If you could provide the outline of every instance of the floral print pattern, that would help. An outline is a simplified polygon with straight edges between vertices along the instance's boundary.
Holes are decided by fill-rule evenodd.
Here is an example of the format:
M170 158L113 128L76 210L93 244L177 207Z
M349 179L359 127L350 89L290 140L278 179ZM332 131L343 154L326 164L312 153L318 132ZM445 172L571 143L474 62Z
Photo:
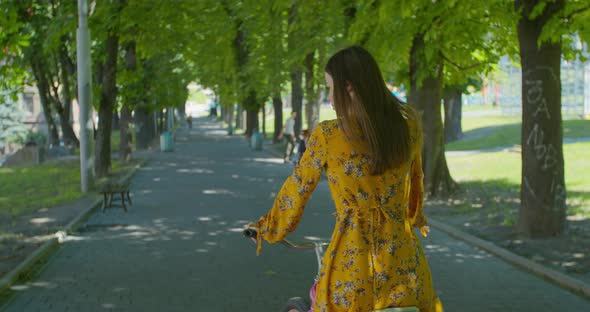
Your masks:
M391 307L418 306L421 312L442 311L442 306L433 288L430 270L420 243L413 228L426 225L426 219L422 211L423 197L423 179L420 142L421 134L413 121L409 119L412 147L412 161L374 177L368 172L371 158L363 148L351 145L341 130L338 120L327 121L320 123L309 139L306 151L293 173L285 182L275 200L274 206L269 213L258 221L260 232L257 252L261 252L261 239L272 243L280 241L295 229L303 213L305 205L320 179L324 169L336 207L336 224L330 243L323 259L317 288L314 312L358 311L362 312Z

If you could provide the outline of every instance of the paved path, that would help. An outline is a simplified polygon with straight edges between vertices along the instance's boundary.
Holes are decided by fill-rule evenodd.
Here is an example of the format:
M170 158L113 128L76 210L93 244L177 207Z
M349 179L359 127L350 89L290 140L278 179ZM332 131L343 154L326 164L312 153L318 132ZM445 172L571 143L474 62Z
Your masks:
M255 254L255 246L241 236L241 229L247 221L256 219L270 208L274 195L292 168L265 152L249 151L246 140L226 137L215 125L199 120L192 131L179 135L175 153L159 153L135 176L132 191L133 205L127 214L120 209L111 209L94 215L80 233L68 239L51 259L42 273L28 284L15 287L19 293L3 311L207 311L278 311L288 297L305 296L315 274L316 263L313 251L293 251L280 246L266 245L258 258ZM509 265L438 231L434 230L424 243L433 273L436 287L448 311L538 311L590 311L590 302ZM325 239L330 235L333 225L332 206L326 181L321 181L309 204L301 224L292 240Z

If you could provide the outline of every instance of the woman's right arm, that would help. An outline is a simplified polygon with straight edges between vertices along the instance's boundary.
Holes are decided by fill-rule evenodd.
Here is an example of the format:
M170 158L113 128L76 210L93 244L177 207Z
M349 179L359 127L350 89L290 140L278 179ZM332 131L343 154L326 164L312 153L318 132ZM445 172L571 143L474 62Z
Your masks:
M419 228L425 227L427 223L426 218L423 212L424 194L424 176L422 166L422 149L421 130L418 128L416 135L416 146L413 159L411 165L411 179L409 205L409 216L412 226Z
M261 240L263 239L271 243L277 242L283 240L290 232L294 231L303 214L304 208L308 200L319 181L321 177L322 172L327 160L327 143L322 131L320 123L309 140L307 148L301 159L295 168L293 173L285 182L275 199L273 207L266 216L261 217L255 227L259 229L257 254L261 249Z

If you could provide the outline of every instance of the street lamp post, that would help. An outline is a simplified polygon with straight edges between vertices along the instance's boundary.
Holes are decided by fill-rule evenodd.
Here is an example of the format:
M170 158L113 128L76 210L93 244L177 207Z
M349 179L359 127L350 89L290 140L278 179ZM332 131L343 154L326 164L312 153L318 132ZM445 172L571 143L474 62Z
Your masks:
M87 0L78 0L78 10L79 20L77 32L77 64L78 86L79 115L80 131L80 158L81 180L81 188L82 192L87 192L93 183L94 169L94 159L92 151L93 136L90 136L94 130L92 120L90 117L92 108L91 62L90 51L90 33L88 27L88 5Z

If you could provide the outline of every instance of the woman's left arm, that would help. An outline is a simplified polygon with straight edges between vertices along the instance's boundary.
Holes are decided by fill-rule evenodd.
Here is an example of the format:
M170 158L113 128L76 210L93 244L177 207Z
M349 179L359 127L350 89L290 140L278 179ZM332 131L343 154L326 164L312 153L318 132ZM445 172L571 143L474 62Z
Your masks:
M304 210L305 205L320 179L322 171L326 164L327 156L327 146L326 139L322 132L322 124L318 125L307 143L306 150L290 177L284 183L281 189L275 199L273 207L267 215L260 218L257 224L259 232L257 239L258 246L257 255L261 249L261 239L263 238L270 243L278 242L282 240L290 233L295 230Z

